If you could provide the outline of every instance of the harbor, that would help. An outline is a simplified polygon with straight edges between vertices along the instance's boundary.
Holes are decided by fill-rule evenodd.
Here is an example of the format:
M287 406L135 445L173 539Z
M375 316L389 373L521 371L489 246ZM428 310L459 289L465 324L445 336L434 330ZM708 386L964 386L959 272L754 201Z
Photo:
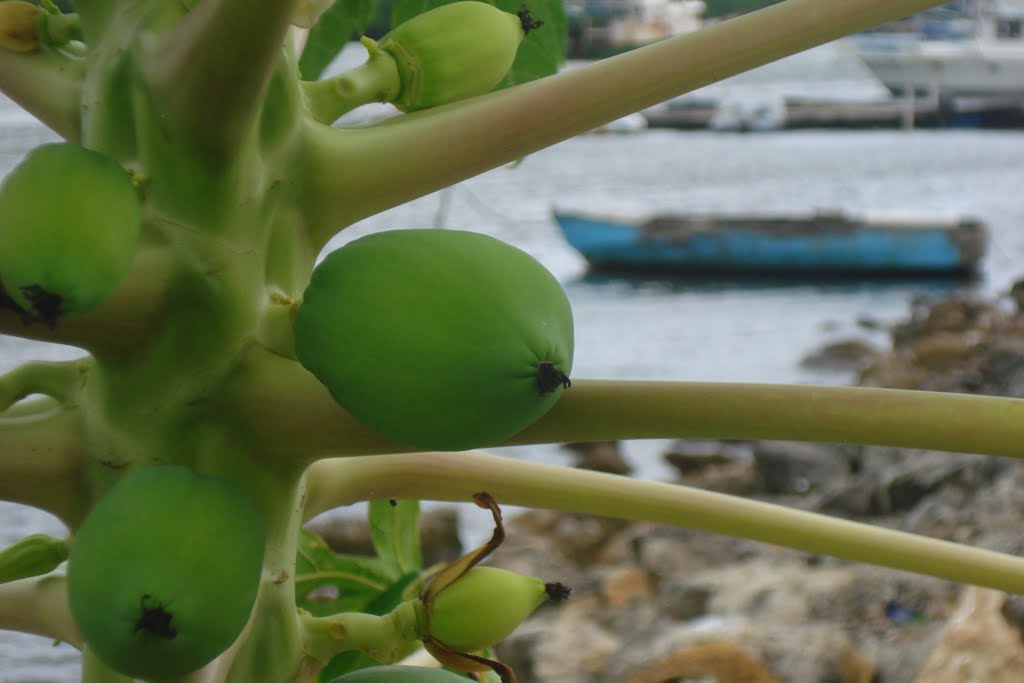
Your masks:
M771 91L754 98L741 98L730 92L692 93L640 112L644 125L610 129L626 131L642 127L754 132L766 130L817 128L1024 128L1024 3L1020 0L957 0L922 13L839 41L842 49L878 87L864 96L839 90L828 96L811 96ZM590 47L579 54L591 54L598 45L608 54L701 28L718 20L701 18L702 3L692 0L609 0L603 3L587 3L576 44Z

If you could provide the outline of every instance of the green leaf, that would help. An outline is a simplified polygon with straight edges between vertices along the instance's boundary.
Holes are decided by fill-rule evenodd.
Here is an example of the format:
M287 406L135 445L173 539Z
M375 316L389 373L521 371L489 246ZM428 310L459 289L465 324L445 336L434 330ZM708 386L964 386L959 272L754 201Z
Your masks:
M418 572L422 567L422 558L419 531L419 502L415 500L377 500L369 502L369 519L371 538L375 549L380 559L399 575L405 575L411 572Z
M395 572L392 565L378 558L336 553L332 551L321 537L303 528L300 532L299 548L297 553L295 585L297 605L315 616L324 616L345 611L364 611L383 595L387 594L402 577L401 573Z
M525 5L534 19L544 22L542 26L529 32L520 46L514 63L509 73L496 89L530 81L556 73L564 60L567 36L567 23L562 0L486 0L504 11L515 13ZM392 26L396 26L409 19L432 8L447 4L456 0L395 0L392 15Z
M310 30L299 61L300 77L305 80L317 80L325 69L354 37L365 30L376 6L376 0L337 0L334 4L322 14L317 22Z

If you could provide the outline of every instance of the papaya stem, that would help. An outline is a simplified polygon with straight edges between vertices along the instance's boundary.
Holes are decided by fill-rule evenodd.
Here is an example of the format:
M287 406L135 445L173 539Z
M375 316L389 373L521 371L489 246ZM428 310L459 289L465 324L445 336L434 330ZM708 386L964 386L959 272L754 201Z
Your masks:
M321 461L310 468L306 517L365 498L371 490L374 497L416 497L424 500L463 501L476 490L485 489L504 504L659 523L754 540L854 561L868 563L1016 593L1024 591L1024 558L766 503L679 485L638 480L611 474L533 463L475 452L439 453L355 457Z
M67 597L66 581L62 575L46 575L0 584L0 630L10 630L42 636L68 643L77 648L81 648L81 637L71 615Z
M289 26L295 0L205 0L196 4L176 28L163 36L161 45L150 53L144 69L155 95L175 124L174 128L183 131L202 151L206 161L216 166L230 164L250 131L262 101L262 94L280 55Z
M79 89L84 76L85 65L82 60L74 59L55 51L43 50L32 53L15 53L0 49L0 90L60 136L70 141L80 141L81 131L79 104Z
M302 154L307 158L306 177L309 187L310 232L319 249L340 229L359 220L525 156L623 116L725 78L855 32L940 4L937 0L787 0L698 31L667 39L590 65L473 98L352 129L326 127L310 121ZM372 163L351 163L351 159L372 159Z

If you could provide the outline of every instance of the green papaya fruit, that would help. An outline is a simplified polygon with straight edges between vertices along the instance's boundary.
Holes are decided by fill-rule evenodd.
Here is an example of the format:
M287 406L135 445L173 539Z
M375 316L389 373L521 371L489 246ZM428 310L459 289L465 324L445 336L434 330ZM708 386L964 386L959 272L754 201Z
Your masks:
M464 676L443 669L408 666L404 665L384 665L365 668L354 671L333 679L328 683L466 683L468 679Z
M557 280L532 256L495 238L472 232L436 229L391 230L362 237L329 254L316 268L294 322L296 356L330 391L339 404L372 429L402 444L424 449L461 450L496 443L520 431L548 411L568 386L573 352L573 321L569 301Z
M131 175L111 158L73 143L52 143L36 147L8 174L0 188L0 280L6 293L31 318L53 326L61 316L87 312L107 300L125 277L133 259L141 220L140 203Z
M539 27L542 23L533 19L525 8L516 13L505 12L488 3L475 0L460 0L428 10L398 25L377 43L378 48L394 57L402 87L391 102L399 109L407 112L448 103L484 93L494 88L506 75L513 65L519 46L529 31Z
M71 612L86 644L106 664L124 675L155 681L177 677L201 668L230 646L248 621L259 588L266 533L260 512L248 496L232 482L196 474L184 466L151 466L125 475L94 506L73 539L68 564L68 587Z
M427 619L428 636L448 649L457 652L475 652L493 646L507 637L533 612L549 599L561 600L568 596L568 589L560 584L548 584L538 578L492 567L476 566L469 570L435 596L429 608Z

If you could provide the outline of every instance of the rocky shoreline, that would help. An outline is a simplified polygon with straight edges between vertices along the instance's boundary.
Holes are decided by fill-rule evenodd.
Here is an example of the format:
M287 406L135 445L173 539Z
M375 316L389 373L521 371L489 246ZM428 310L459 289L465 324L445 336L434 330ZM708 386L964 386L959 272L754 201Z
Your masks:
M672 681L714 681L718 683L996 683L1024 680L1024 601L1017 596L743 540L663 526L531 510L510 519L506 544L493 556L492 564L572 585L572 599L540 610L499 648L500 656L514 667L522 683L668 683ZM1017 554L1024 551L1020 525L1024 515L1024 462L1005 458L871 446L771 442L679 441L664 456L682 483ZM908 318L890 329L891 348L881 349L855 338L815 351L805 362L853 372L852 384L1024 397L1024 285L1018 285L1006 297L985 301L966 293L943 299L913 301ZM625 473L630 469L614 443L573 446L580 467ZM448 533L447 553L458 553Z

